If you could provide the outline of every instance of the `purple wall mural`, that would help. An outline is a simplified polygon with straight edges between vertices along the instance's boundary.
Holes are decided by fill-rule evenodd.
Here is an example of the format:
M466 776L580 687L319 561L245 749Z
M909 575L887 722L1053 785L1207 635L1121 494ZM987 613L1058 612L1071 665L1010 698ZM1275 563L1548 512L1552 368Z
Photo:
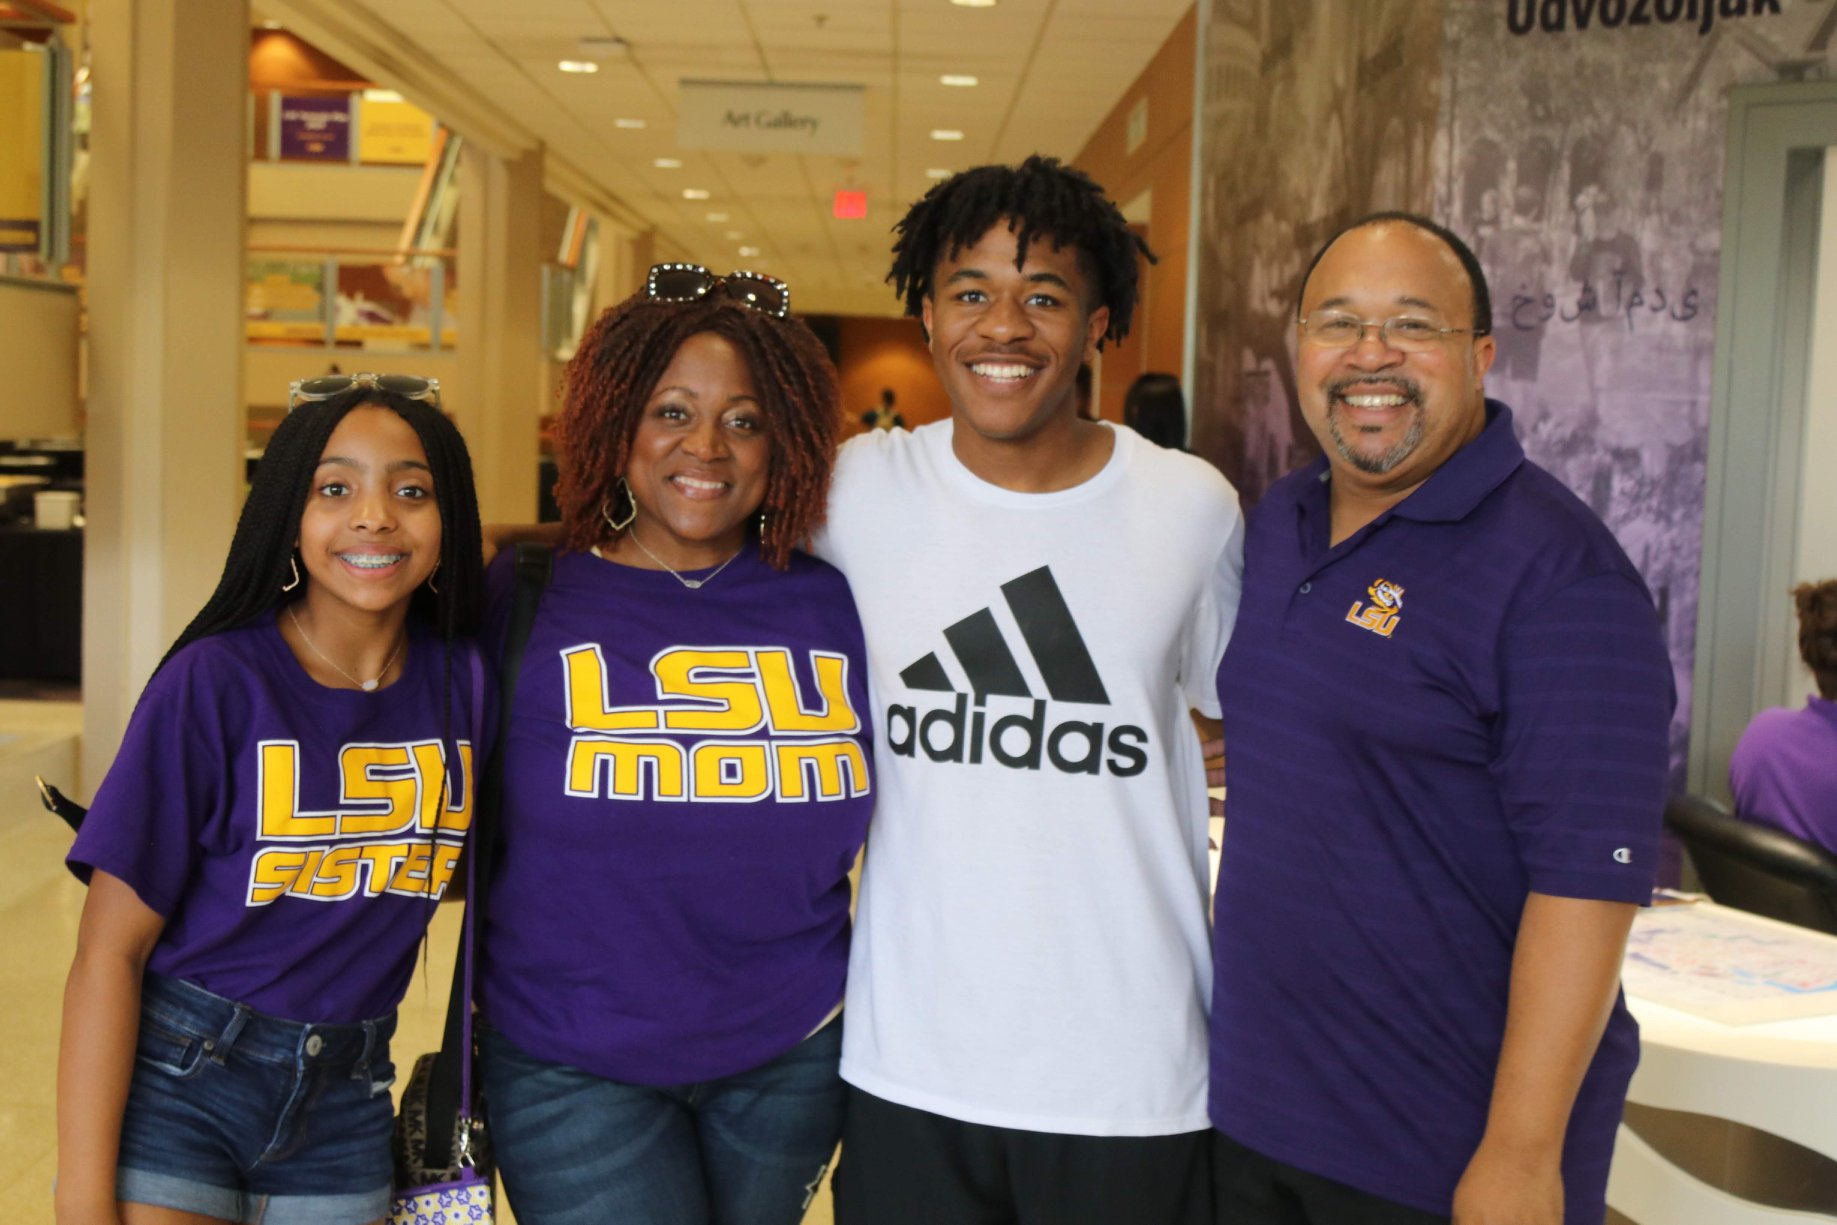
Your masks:
M1194 440L1253 503L1275 478L1318 453L1293 405L1293 304L1308 257L1338 226L1376 208L1427 211L1466 237L1480 256L1493 291L1499 357L1488 379L1488 392L1512 405L1525 448L1603 516L1648 580L1662 612L1680 690L1672 756L1680 779L1688 724L1703 521L1704 468L1714 340L1727 91L1734 84L1827 75L1832 69L1837 0L1216 0L1206 27Z

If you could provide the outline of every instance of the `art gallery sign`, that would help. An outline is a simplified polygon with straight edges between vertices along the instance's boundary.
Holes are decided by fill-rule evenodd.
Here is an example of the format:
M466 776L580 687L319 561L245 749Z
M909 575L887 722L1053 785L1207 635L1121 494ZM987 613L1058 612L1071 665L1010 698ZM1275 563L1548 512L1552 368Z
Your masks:
M677 135L679 147L768 153L783 152L860 155L863 141L864 89L858 85L805 85L699 80L682 80L680 86Z

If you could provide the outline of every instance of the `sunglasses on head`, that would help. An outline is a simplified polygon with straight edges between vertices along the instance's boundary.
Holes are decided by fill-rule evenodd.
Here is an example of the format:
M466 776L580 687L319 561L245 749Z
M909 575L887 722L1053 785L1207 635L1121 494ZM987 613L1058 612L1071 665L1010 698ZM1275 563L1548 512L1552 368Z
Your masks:
M645 290L647 298L668 302L687 302L701 299L718 289L743 306L782 319L789 315L790 289L784 281L755 272L736 270L724 276L715 275L707 267L697 264L672 262L653 265L649 272Z
M437 379L405 374L379 374L365 372L351 375L329 375L293 381L289 389L288 411L302 404L330 399L359 387L373 389L428 403L436 408L440 407L439 384Z

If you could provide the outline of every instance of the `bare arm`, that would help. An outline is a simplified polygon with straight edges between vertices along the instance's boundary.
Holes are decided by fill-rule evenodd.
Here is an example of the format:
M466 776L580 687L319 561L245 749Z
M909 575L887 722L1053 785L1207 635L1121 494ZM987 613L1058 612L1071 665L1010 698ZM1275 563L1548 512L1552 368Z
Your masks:
M1206 767L1206 781L1208 789L1225 787L1225 753L1222 720L1209 718L1194 710L1189 713L1200 739ZM1209 816L1218 817L1223 816L1223 801L1215 797L1209 797Z
M55 1217L60 1225L118 1222L115 1188L121 1123L135 1060L143 971L165 922L123 881L99 870L95 871L80 923L77 950L66 986L59 1057L57 1100L58 1168Z
M1599 1043L1616 996L1625 945L1636 907L1627 903L1565 898L1532 892L1528 895L1515 944L1506 1027L1485 1132L1454 1194L1453 1225L1562 1225L1564 1208L1560 1161L1569 1119L1580 1084Z

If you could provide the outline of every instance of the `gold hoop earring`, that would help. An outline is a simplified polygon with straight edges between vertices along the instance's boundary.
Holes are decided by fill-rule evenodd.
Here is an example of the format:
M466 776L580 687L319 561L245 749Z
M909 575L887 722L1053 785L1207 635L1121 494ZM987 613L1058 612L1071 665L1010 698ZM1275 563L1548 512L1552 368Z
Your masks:
M431 592L437 595L439 594L439 589L434 581L440 567L439 561L424 582Z
M289 558L290 568L292 576L290 581L281 586L282 592L289 592L297 588L303 582L295 554L290 554Z
M611 529L616 533L625 531L634 522L637 515L637 506L625 477L618 477L618 490L623 493L628 508L622 519L616 520L612 517L609 507L610 500L602 505L602 517Z

